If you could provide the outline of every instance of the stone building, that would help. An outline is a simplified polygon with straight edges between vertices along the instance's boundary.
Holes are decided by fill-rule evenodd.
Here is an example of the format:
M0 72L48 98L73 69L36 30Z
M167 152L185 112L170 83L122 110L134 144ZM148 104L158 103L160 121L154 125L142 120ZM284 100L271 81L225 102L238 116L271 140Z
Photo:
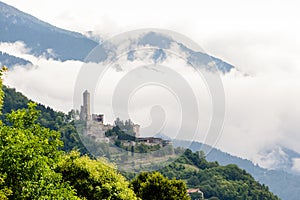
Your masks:
M108 124L104 124L104 115L102 114L97 114L91 113L90 106L90 94L86 89L83 94L83 105L81 106L80 113L80 120L84 122L85 122L85 134L92 137L93 138L98 140L102 140L105 136L105 132L112 129L113 127L112 125ZM124 122L126 123L122 125L122 131L124 128L124 132L132 134L134 136L139 137L139 132L140 126L137 124L135 124L129 119Z
M80 115L80 119L83 121L87 121L91 120L90 103L90 94L86 89L85 92L83 94L83 105L81 106Z

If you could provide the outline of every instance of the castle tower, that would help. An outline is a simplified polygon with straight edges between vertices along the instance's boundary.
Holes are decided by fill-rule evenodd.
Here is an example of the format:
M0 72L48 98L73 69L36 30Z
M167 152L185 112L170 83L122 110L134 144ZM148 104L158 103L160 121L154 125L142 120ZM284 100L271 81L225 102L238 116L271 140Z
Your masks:
M87 121L91 120L90 105L90 93L86 90L83 94L83 105L81 107L81 111L80 116L81 114L81 120Z

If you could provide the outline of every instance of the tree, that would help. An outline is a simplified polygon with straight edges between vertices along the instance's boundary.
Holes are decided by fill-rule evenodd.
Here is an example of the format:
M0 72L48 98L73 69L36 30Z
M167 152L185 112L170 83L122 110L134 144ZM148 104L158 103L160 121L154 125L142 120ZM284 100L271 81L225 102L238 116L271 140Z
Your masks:
M35 108L37 104L29 103L27 109L22 109L8 114L7 118L10 122L12 126L6 126L1 123L0 128L0 199L78 199L75 194L75 190L65 182L62 181L61 174L54 172L55 164L60 159L62 151L58 151L58 147L62 147L62 143L59 139L60 136L58 132L42 127L35 123L38 117L39 112ZM0 77L0 107L2 107L3 101L2 81ZM0 75L1 76L5 69L0 70Z
M113 199L132 200L137 199L136 196L131 188L129 188L129 184L122 175L118 173L115 166L109 163L105 159L92 160L86 156L80 156L79 152L73 151L68 154L64 156L62 160L58 164L57 171L63 175L63 179L71 184L77 191L78 196L82 198L91 199Z
M36 104L29 103L27 109L15 111L8 115L8 118L12 124L12 126L6 126L2 125L0 128L0 174L5 176L5 186L12 191L11 195L8 197L11 199L38 199L42 198L67 199L77 199L75 191L67 183L62 180L61 174L54 172L55 165L61 157L62 152L57 149L62 146L59 133L43 127L35 123L35 122L38 117L38 112L35 108Z
M180 180L170 180L158 172L149 173L143 172L142 171L137 177L132 180L131 184L134 190L138 197L142 198L144 200L186 200L190 199L187 194L187 190L186 186L184 182Z
M2 67L0 70L0 115L1 113L2 108L3 104L3 101L4 93L2 89L2 78L3 72L4 74L7 70L7 67L3 66Z

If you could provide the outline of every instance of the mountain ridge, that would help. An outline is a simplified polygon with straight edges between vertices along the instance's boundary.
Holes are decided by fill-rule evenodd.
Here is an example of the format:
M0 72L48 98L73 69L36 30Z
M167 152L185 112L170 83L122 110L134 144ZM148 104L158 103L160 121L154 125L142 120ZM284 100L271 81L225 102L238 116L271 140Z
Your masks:
M95 40L83 34L73 31L69 31L55 26L41 20L31 15L17 9L0 1L0 29L4 31L0 31L0 42L8 42L12 43L18 41L22 41L25 43L26 47L30 49L30 54L37 56L43 56L47 58L64 61L69 60L74 60L85 61L87 56L99 43ZM162 61L166 58L164 50L162 48L170 47L170 42L177 42L168 37L150 31L136 43L140 45L152 45L158 48L153 57L154 62L158 61ZM190 55L186 58L188 62L196 63L205 61L205 65L213 61L220 72L224 73L229 72L234 66L218 58L205 53L192 50L180 43L181 50L189 54ZM97 60L102 61L108 58L107 54L113 52L113 49L98 48L101 54ZM129 61L134 52L128 52Z
M83 35L83 34L59 28L40 20L33 16L23 12L13 7L2 2L0 2L0 29L2 30L0 33L0 41L5 42L10 42L23 41L30 50L32 54L38 56L42 55L46 53L48 49L52 49L56 55L54 58L64 61L67 60L83 60L92 49L98 45L98 43L90 39Z

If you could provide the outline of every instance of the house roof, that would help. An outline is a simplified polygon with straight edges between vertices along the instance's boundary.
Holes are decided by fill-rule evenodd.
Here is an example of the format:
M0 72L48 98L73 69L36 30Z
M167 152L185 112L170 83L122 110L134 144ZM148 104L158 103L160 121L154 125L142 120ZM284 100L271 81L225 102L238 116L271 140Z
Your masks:
M189 188L191 189L187 189L187 193L202 193L200 189L194 188Z

